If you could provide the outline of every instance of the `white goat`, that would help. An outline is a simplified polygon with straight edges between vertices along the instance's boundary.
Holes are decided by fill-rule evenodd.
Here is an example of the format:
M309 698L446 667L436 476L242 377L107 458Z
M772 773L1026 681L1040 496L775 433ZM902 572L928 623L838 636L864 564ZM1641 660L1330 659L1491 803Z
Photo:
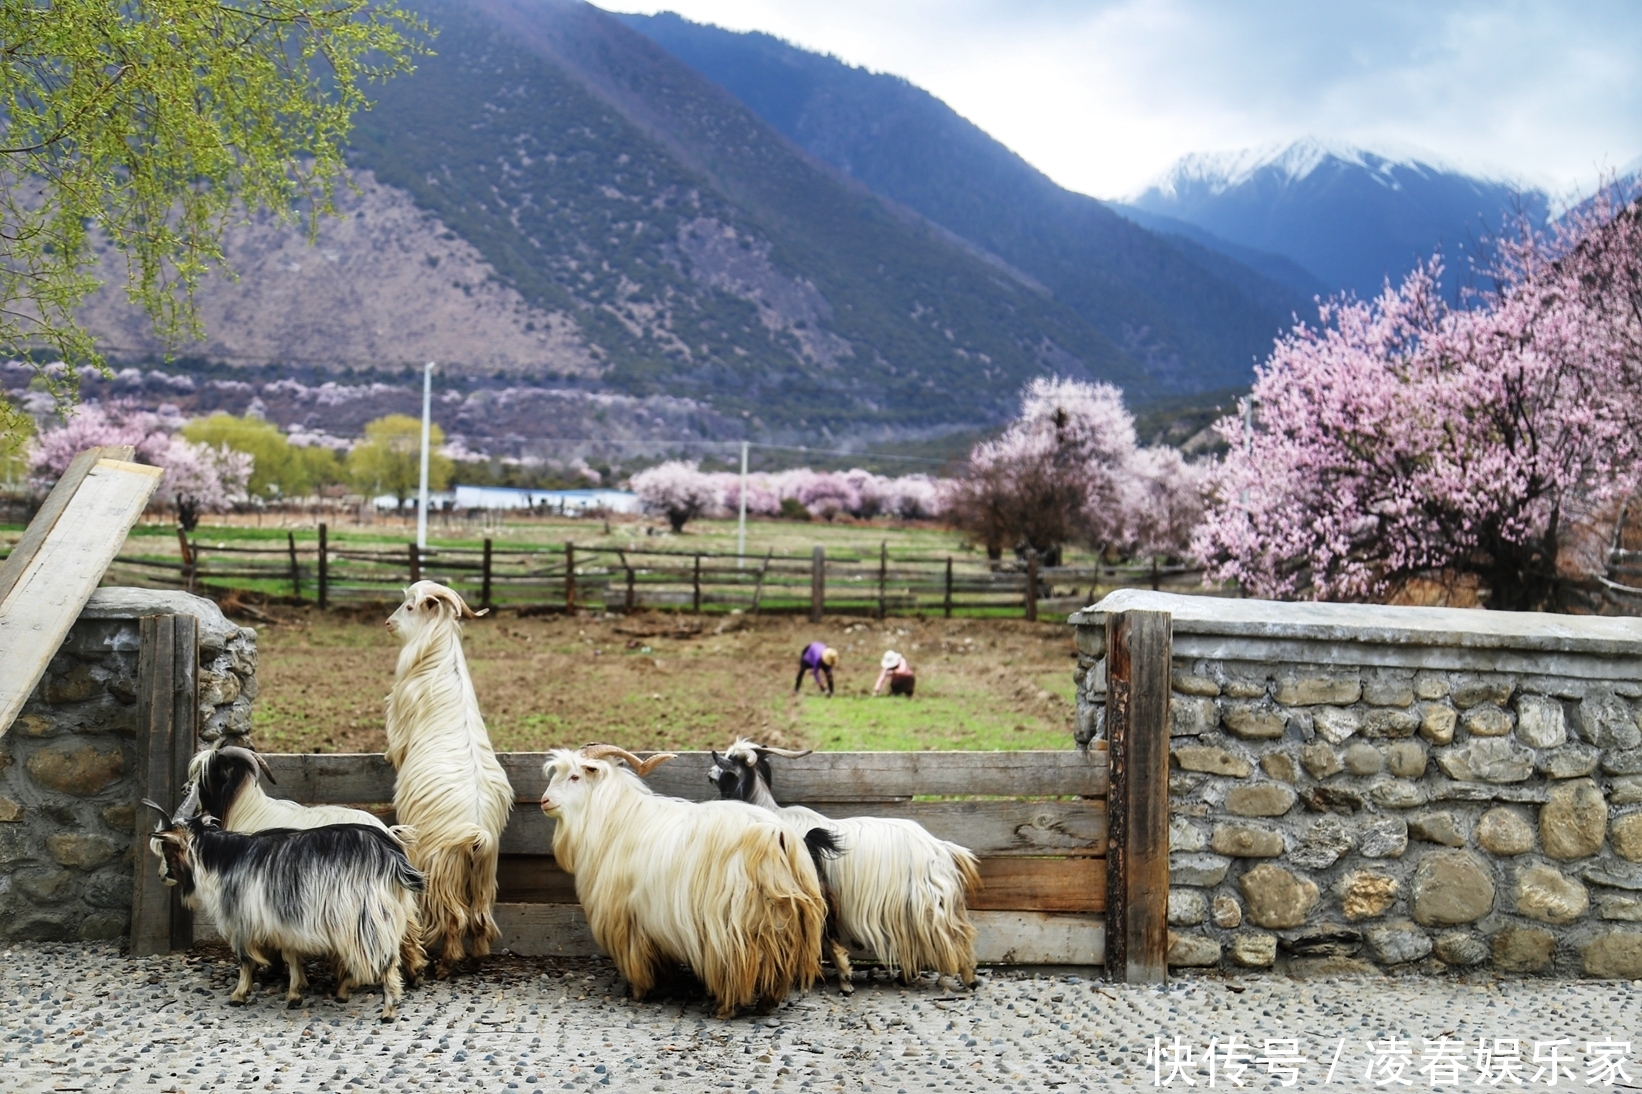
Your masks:
M735 802L696 803L655 795L639 778L670 754L642 760L612 745L590 745L579 751L555 750L543 768L549 782L541 800L542 810L557 821L552 849L560 867L574 875L576 891L598 944L611 956L637 1001L649 993L664 962L688 964L718 1003L717 1017L728 1018L744 1004L771 1010L793 987L806 988L820 976L820 947L827 910L809 845L800 835L764 811ZM622 771L610 757L626 760L634 771Z
M415 836L406 826L388 827L381 819L364 810L334 805L306 806L293 801L269 797L260 786L259 775L278 785L264 758L249 747L221 746L203 749L191 758L188 768L191 792L197 788L199 810L218 819L225 831L252 832L275 828L308 829L330 824L356 823L380 827L408 846Z
M227 832L217 827L212 816L192 812L192 799L159 826L150 838L150 850L161 860L160 875L167 885L179 886L185 907L208 914L240 960L240 977L229 1003L242 1005L250 994L254 966L271 964L270 954L283 957L289 971L287 1006L300 1007L306 983L302 961L307 956L331 955L340 969L336 997L345 1002L354 986L381 982L384 995L382 1021L393 1020L402 989L401 958L407 940L417 929L417 893L424 884L400 844L379 826L340 824L302 830L273 829L255 833ZM143 802L166 816L158 804Z
M397 769L394 802L398 820L415 829L410 858L428 879L423 899L425 941L431 951L439 941L438 975L443 978L464 955L464 936L470 936L473 956L485 956L499 933L493 918L500 837L514 794L488 738L461 645L462 620L475 615L455 591L429 580L410 585L404 602L389 618L386 625L404 642L386 712L387 759Z
M740 738L720 757L716 752L709 776L724 798L747 802L778 814L798 832L822 827L836 834L842 852L819 863L835 914L827 943L844 993L852 992L850 965L843 941L873 954L887 969L908 983L925 968L959 979L970 988L975 984L974 928L967 915L967 893L980 886L977 858L967 849L936 837L911 820L867 817L832 819L803 806L780 806L774 796L768 754L799 758L809 752L768 748Z

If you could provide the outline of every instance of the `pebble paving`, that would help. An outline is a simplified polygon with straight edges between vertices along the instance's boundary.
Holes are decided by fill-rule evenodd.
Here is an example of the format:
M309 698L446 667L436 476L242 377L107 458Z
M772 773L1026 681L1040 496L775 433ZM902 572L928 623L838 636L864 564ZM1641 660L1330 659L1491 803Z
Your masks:
M236 970L222 951L132 959L111 945L16 945L0 955L0 1091L129 1091L176 1094L210 1091L546 1091L775 1092L1076 1091L1118 1088L1416 1090L1642 1089L1642 983L1408 976L1297 980L1279 976L1178 978L1161 987L1115 985L1070 971L990 970L974 993L949 990L928 978L910 987L858 974L856 994L846 999L829 986L792 998L772 1014L717 1021L705 999L685 993L634 1003L607 961L492 958L476 971L407 991L397 1022L378 1023L379 995L361 991L343 1005L317 993L329 980L317 965L310 972L316 991L300 1010L284 1007L282 986L263 980L246 1008L226 1005ZM1559 1058L1551 1083L1535 1056Z

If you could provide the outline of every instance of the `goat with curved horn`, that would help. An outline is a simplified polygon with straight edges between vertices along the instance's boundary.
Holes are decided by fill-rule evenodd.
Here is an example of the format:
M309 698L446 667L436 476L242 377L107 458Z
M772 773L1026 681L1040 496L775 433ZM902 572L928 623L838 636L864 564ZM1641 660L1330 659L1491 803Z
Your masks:
M634 772L641 777L645 777L656 767L663 762L678 757L674 753L657 753L642 760L632 753L618 746L607 744L588 744L579 751L582 756L589 759L604 759L612 756L625 761Z

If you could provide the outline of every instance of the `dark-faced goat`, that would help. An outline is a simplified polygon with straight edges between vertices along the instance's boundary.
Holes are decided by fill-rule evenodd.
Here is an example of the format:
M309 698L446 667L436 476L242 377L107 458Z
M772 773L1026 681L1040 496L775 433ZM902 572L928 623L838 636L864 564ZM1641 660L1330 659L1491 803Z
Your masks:
M339 971L337 998L345 1002L352 987L380 982L385 997L380 1019L393 1020L402 989L401 952L408 939L420 939L418 896L426 884L397 841L381 828L347 823L304 830L272 829L250 834L223 831L209 815L193 812L192 799L155 829L149 848L160 860L160 875L166 884L179 887L185 906L209 916L240 961L240 976L229 1003L244 1004L251 990L253 969L281 956L289 969L288 1006L299 1006L306 986L303 958L332 956ZM145 799L144 804L166 815L159 805Z
M802 806L780 806L773 794L769 755L800 757L809 753L763 747L743 738L735 742L721 758L717 752L709 776L723 798L747 802L771 810L799 832L823 826L836 834L842 853L818 860L833 915L828 946L844 992L852 991L846 943L870 953L906 983L924 969L959 978L967 987L975 984L974 929L967 912L967 893L979 887L978 862L968 849L937 838L912 820L866 817L832 819Z

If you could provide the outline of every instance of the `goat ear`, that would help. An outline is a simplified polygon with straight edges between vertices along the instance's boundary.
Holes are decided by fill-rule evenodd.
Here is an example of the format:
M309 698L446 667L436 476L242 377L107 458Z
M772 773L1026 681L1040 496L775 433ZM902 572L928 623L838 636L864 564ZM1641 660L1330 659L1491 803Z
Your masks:
M428 597L423 601L421 606L428 611L434 611L438 609L439 605L438 599L433 597Z
M601 769L596 765L588 764L583 766L583 769L586 774L591 777L598 775Z

